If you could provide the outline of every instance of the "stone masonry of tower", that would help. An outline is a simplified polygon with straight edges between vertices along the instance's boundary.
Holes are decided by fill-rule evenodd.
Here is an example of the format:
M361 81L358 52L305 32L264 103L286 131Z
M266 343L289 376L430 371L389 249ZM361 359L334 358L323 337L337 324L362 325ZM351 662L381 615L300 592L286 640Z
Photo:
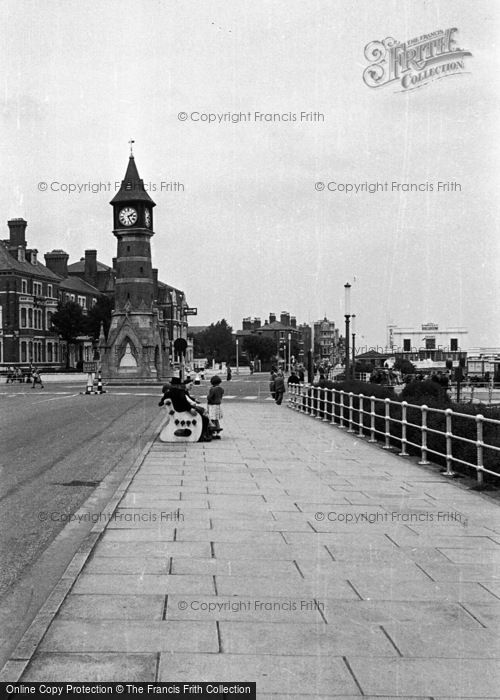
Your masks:
M153 208L155 204L145 189L143 181L139 176L133 155L131 154L125 176L119 191L110 203L113 208L114 228L113 233L117 239L115 305L107 338L101 333L99 349L103 380L112 383L157 383L165 380L169 373L168 339L167 330L155 301L154 286L154 275L152 266L150 240L153 235Z

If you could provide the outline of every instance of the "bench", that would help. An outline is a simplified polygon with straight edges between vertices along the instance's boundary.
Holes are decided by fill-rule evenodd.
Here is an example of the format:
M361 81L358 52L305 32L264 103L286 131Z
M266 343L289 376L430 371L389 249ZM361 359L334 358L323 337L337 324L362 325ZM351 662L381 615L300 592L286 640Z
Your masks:
M197 442L201 436L202 430L202 419L197 412L195 416L190 411L178 412L174 410L171 400L167 399L164 404L167 412L167 419L161 430L159 437L160 441L165 442Z

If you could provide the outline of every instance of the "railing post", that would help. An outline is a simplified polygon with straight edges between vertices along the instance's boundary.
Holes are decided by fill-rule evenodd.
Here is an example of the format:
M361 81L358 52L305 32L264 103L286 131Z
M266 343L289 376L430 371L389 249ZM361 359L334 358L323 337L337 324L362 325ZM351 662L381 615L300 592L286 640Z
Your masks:
M327 399L327 391L331 391L325 387L325 388L322 389L323 397L323 422L328 422L328 418Z
M387 450L391 449L390 442L390 399L386 398L384 401L385 405L385 443L383 449Z
M349 421L347 433L354 433L355 431L353 427L353 392L349 392Z
M337 394L338 393L336 389L332 389L331 391L332 399L332 407L331 420L331 424L335 424L336 422L336 408L337 404L336 400Z
M321 420L322 420L321 412L323 389L322 387L318 387L317 390L316 411L316 419Z
M358 398L359 403L358 414L358 437L364 437L364 395L361 393Z
M408 403L404 400L401 405L402 405L402 412L401 425L402 429L401 442L401 451L398 456L410 456L406 450L407 440L407 409Z
M307 391L307 404L306 402L307 408L307 415L312 415L312 386L308 384Z
M376 415L375 408L375 397L372 395L370 398L370 436L369 443L376 443L375 420Z
M477 483L478 487L483 487L483 472L484 468L483 459L483 449L484 445L483 438L483 425L484 416L480 414L476 415L477 431L476 441L477 453Z
M431 463L427 459L427 413L428 407L424 403L421 407L421 411L422 415L421 420L421 459L419 462L420 465L427 465Z
M442 474L447 477L455 477L456 475L452 469L452 435L453 437L452 428L452 417L453 413L452 409L445 409L446 423L446 433L445 431L446 439L446 471Z
M345 392L341 389L339 392L340 396L339 407L339 414L340 420L339 427L343 428L345 427L344 418L344 396Z
M311 415L316 418L317 412L317 402L316 391L316 387L312 386L312 408Z

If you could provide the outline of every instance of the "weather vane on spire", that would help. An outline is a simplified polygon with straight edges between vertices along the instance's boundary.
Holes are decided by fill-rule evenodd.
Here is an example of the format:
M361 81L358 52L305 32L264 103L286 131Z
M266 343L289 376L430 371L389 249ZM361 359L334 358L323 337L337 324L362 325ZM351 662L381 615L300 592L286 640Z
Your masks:
M133 157L133 144L136 142L132 139L128 142L130 146L130 156Z

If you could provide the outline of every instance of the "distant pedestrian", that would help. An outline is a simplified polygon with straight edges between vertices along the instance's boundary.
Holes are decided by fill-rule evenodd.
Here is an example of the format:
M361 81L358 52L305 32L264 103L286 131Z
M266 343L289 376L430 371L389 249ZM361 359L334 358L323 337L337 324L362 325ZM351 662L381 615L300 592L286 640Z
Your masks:
M301 383L303 383L305 379L305 375L304 368L301 366L300 365L298 372L298 376Z
M292 370L292 371L287 381L287 385L289 386L291 384L296 384L294 385L300 384L300 380L295 370Z
M230 366L228 364L227 369L227 377L226 375L227 381L230 381L232 377L232 374Z
M269 388L272 399L275 400L276 396L275 387L275 382L277 374L277 373L274 367L272 367L270 375L270 381Z
M34 389L37 384L39 384L41 389L45 389L42 380L41 375L39 371L36 367L34 367L31 374L33 380L32 389Z
M285 391L285 383L283 373L280 369L276 375L275 382L275 401L277 405L281 405Z
M224 390L221 385L221 380L219 376L215 375L210 379L211 386L207 398L208 412L209 418L213 425L212 434L212 439L221 439L220 433L223 429L220 424L220 422L223 416L221 406L222 399L224 394Z
M7 375L7 379L6 383L14 383L15 378L16 374L15 370L13 366L9 366Z

